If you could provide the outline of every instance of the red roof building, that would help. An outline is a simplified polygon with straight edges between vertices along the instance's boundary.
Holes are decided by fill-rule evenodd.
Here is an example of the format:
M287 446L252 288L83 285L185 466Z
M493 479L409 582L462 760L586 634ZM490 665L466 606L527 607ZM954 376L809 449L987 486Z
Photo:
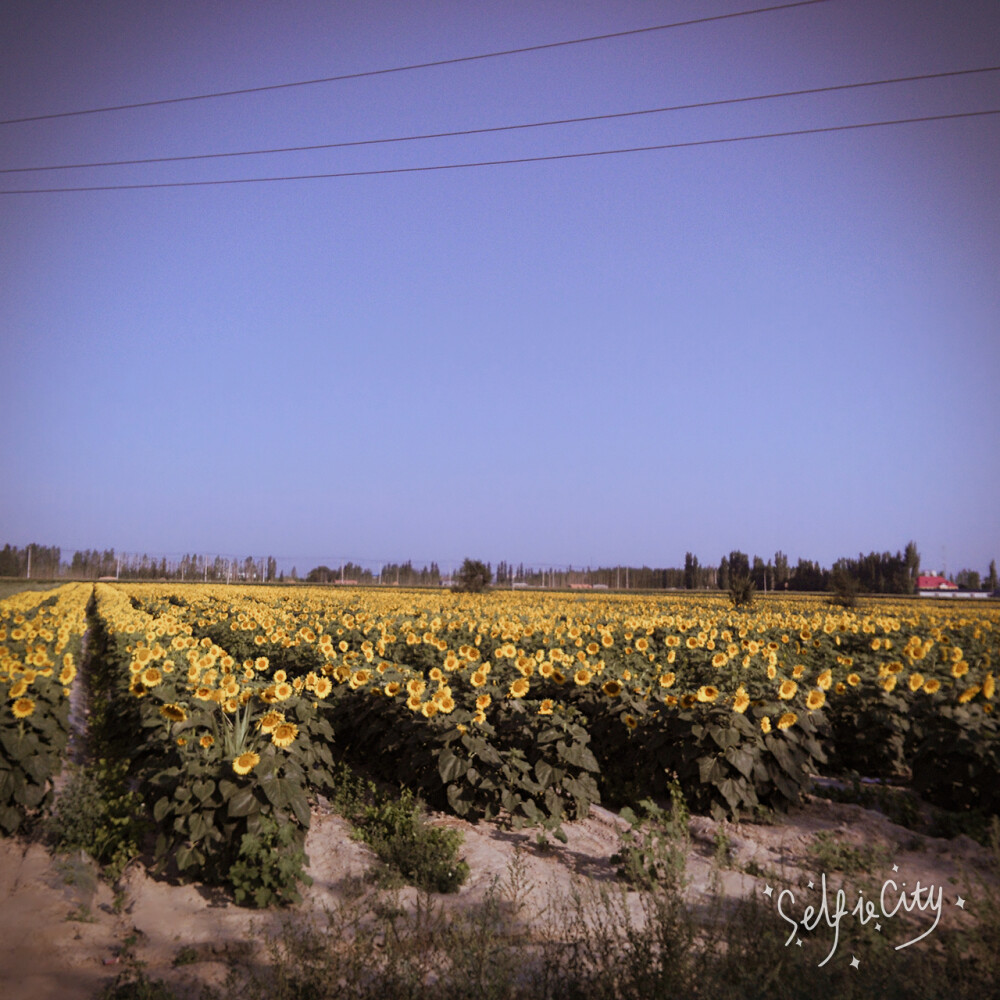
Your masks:
M935 575L920 575L917 579L917 589L921 591L927 590L934 591L956 591L959 589L956 584L950 581L946 577Z

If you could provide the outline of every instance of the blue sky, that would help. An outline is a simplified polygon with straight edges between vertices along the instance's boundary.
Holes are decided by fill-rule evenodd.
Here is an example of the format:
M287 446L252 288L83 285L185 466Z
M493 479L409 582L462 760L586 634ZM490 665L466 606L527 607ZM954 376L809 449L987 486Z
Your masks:
M980 569L1000 555L1000 197L1000 115L519 165L227 186L0 195L0 422L0 541L161 553L277 554L304 568L324 561L504 559L533 565L682 564L687 550L709 565L731 549L820 560L918 543L925 568ZM831 0L814 5L500 58L257 94L0 126L0 168L260 149L489 127L1000 65L1000 8L995 1ZM737 0L598 3L300 2L12 3L0 38L0 120L355 73L620 31L754 8ZM212 161L2 174L0 189L148 183L372 170L603 150L1000 108L1000 72L729 106L494 134Z

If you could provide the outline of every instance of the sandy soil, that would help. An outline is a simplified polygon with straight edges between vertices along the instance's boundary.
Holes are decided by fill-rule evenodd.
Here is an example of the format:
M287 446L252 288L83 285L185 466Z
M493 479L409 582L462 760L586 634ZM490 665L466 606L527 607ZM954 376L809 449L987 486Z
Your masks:
M283 915L238 908L221 893L196 885L177 886L152 878L140 864L131 866L115 890L95 878L92 869L80 859L53 859L42 845L17 838L0 841L0 959L6 1000L85 1000L116 976L122 943L134 937L134 952L152 978L162 978L182 996L197 997L203 983L222 984L228 958L243 955L270 930L277 930ZM975 900L978 886L997 877L988 852L966 836L945 840L921 836L889 822L882 813L811 797L804 805L773 825L723 824L731 849L729 866L721 871L722 888L732 898L761 893L769 880L793 886L818 873L807 852L819 831L831 831L839 843L883 847L886 873L894 862L909 882L943 886L948 904L958 892ZM565 826L568 842L539 848L531 832L513 832L492 824L471 825L453 817L435 816L432 821L463 831L463 853L472 873L459 895L441 898L449 906L463 907L482 899L494 880L504 881L516 852L522 861L528 913L540 914L551 899L567 893L578 879L614 884L616 876L611 857L618 848L622 819L599 807L588 818ZM365 888L363 877L372 860L367 848L351 839L346 821L322 808L316 809L306 845L313 885L305 891L302 909L317 914ZM720 825L705 817L692 817L688 870L692 902L708 888ZM942 926L973 918L953 905L943 907ZM173 961L183 948L189 963L175 968ZM875 870L871 877L880 884L889 875ZM412 903L416 892L404 889L402 900Z

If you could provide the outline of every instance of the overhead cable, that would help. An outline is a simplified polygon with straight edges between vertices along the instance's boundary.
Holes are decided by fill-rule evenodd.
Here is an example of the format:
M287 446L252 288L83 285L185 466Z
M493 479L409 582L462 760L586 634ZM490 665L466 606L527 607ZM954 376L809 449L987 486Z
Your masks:
M0 174L21 173L181 162L298 152L304 152L486 134L651 115L663 113L723 106L902 83L1000 71L1000 65L980 68L914 75L880 80L810 88L743 97L722 99L630 111L555 119L526 123L409 135L397 137L355 140L327 143L226 152L207 153L26 167L0 168Z
M305 80L162 99L51 113L0 120L0 125L6 125L64 118L260 93L385 75L497 58L656 32L824 3L829 0L797 0L795 2L691 19L646 27L484 53Z
M209 180L103 185L30 189L0 189L0 195L111 191L169 188L182 188L264 183L417 173L587 158L622 154L706 146L775 138L821 134L914 123L972 118L1000 114L1000 108L975 111L911 117L906 118L718 138L582 152L444 164L263 177Z

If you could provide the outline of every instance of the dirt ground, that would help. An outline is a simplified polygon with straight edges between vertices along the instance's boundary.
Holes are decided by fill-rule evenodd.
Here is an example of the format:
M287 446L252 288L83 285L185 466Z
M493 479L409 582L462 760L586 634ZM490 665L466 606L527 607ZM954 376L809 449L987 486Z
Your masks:
M0 957L6 1000L88 1000L119 971L119 953L128 939L151 979L162 979L183 997L198 997L203 983L222 984L228 957L242 955L280 924L281 912L245 910L228 901L223 893L195 885L173 885L150 876L140 864L128 868L116 890L95 878L92 867L80 859L54 859L41 844L15 838L0 840ZM820 831L828 831L838 845L883 849L884 869L870 872L874 883L892 877L944 888L941 927L973 919L954 903L959 894L974 900L984 883L995 884L998 874L988 851L966 836L946 840L919 835L893 824L879 812L810 796L804 805L773 824L719 824L705 817L691 817L688 871L691 901L707 891L713 870L720 875L723 891L733 898L762 893L767 884L796 885L820 873L808 850ZM494 881L508 878L512 858L520 858L529 914L541 914L550 900L568 893L577 879L616 884L613 857L625 822L607 810L595 807L588 819L564 825L568 843L539 847L532 832L506 830L494 824L471 825L453 817L434 816L432 821L462 830L470 877L458 895L440 898L449 906L466 906L482 899ZM346 821L322 807L315 811L306 845L313 885L304 891L303 910L318 913L365 888L364 875L372 862L368 848L351 839ZM729 859L721 870L715 862L720 828L728 839ZM173 963L183 948L187 963L175 968ZM415 899L415 890L403 890L403 901Z

